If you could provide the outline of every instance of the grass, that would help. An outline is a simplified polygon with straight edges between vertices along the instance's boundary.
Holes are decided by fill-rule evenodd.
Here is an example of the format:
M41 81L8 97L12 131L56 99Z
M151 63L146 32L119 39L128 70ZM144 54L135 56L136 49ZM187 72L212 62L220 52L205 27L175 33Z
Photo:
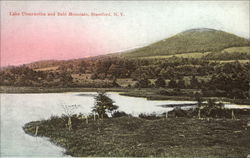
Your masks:
M167 55L151 56L141 57L139 58L146 59L157 59L170 58L176 56L174 57L191 58L202 58L210 55L214 55L214 53L212 52L194 52L190 53L184 53L171 55ZM223 53L229 53L229 55L237 53L241 53L250 54L250 47L248 46L244 46L246 47L233 47L227 48L219 52L215 53L218 56L223 55ZM222 63L231 62L235 62L236 58L235 60L223 60L219 59L214 60L210 59L210 61L216 61ZM250 61L246 59L242 60L244 59L240 60L238 62L245 63ZM221 57L222 59L225 57Z
M59 66L51 66L53 67L48 67L35 69L33 70L37 71L56 71L57 70Z
M187 53L202 52L207 52L220 51L226 48L238 46L240 47L243 46L249 46L250 44L249 40L242 38L232 34L221 31L214 30L211 30L207 31L187 31L183 32L171 37L152 44L148 46L131 51L132 52L123 53L122 56L127 57L140 57L161 56L165 56L179 54Z
M209 54L214 54L211 52L193 52L189 53L185 53L170 55L161 55L151 56L141 57L139 58L146 59L155 59L170 58L176 56L174 57L191 58L200 58L204 57L208 55L209 57ZM246 46L242 47L232 47L224 49L221 51L219 52L224 53L226 52L231 54L232 53L244 53L249 54L250 52L250 46ZM233 62L236 60L222 60L222 62ZM240 62L244 63L250 60L240 60ZM219 61L221 60L217 60L215 61Z
M223 50L222 52L234 53L238 52L236 53L250 53L250 46L247 46L243 47L234 47L228 48Z
M136 82L137 81L135 81L131 78L127 78L123 79L117 79L117 81L116 81L120 86L124 87L128 87L130 84L130 86L134 86Z
M211 61L222 63L226 63L235 62L236 60L210 60ZM241 63L247 63L250 61L248 60L238 60L237 61Z
M195 52L191 53L186 53L180 54L170 55L154 56L141 57L141 58L146 59L157 59L166 58L170 58L175 56L176 57L191 58L201 58L206 55L210 53L211 52Z
M195 99L189 96L171 96L163 95L159 94L159 89L151 89L149 92L149 89L136 89L132 91L128 91L120 93L120 95L135 97L140 97L147 98L149 100L193 100Z
M117 92L122 92L127 91L127 89L121 88L79 88L61 87L24 87L6 86L0 86L0 93L55 93L72 92L95 92L100 91Z
M132 117L127 117L113 118L96 121L90 120L87 125L84 120L79 120L70 132L66 127L65 129L64 120L58 117L54 117L48 120L39 121L27 123L24 127L24 131L30 135L34 135L36 126L39 126L38 136L50 138L52 142L65 148L66 152L65 154L77 157L93 156L96 157L175 157L186 158L190 157L217 158L235 158L248 157L250 146L250 128L246 119L242 120L218 119L205 119L201 120L194 118L174 118L150 120Z

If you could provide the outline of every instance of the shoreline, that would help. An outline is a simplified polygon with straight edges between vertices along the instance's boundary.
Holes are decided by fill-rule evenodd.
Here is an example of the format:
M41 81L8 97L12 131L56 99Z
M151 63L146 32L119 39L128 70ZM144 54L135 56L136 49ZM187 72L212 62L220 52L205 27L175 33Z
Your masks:
M145 98L148 100L166 100L187 101L196 101L193 97L189 96L177 95L173 95L173 96L157 94L158 90L159 89L149 88L142 89L132 88L90 88L70 87L24 87L4 86L0 86L0 94L7 93L7 94L11 94L15 93L16 94L21 93L19 94L26 93L56 93L77 92L96 92L100 91L113 92L119 92L120 95L132 97L138 97ZM227 102L239 105L250 105L250 99L231 99L222 97L218 97L214 96L216 97L202 97L205 99L203 100L214 99L220 100L224 102Z
M228 119L202 119L202 120L195 118L173 118L150 120L133 117L127 117L111 118L97 121L89 120L87 125L84 120L81 121L70 131L61 124L63 119L60 117L55 117L48 120L30 122L24 125L23 129L25 133L35 137L36 126L39 126L39 130L36 136L49 138L51 142L62 147L66 150L65 154L77 157L82 156L84 157L89 156L100 157L107 156L111 157L122 156L136 157L140 156L149 157L147 156L160 157L212 157L216 158L223 157L243 157L247 156L250 145L250 128L247 119L234 120ZM235 139L235 136L242 139ZM232 149L234 150L228 150L228 148Z

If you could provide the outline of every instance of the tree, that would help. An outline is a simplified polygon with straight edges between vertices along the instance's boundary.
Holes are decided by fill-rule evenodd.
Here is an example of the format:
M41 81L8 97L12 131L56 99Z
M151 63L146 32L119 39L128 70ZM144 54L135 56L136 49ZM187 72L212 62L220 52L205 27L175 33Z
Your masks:
M193 75L190 81L190 88L195 89L199 87L199 82L195 76Z
M98 77L99 76L95 73L93 73L90 78L93 80L97 79Z
M60 78L59 76L60 80L60 81L62 85L62 86L66 87L71 85L73 81L73 79L71 75L65 71L64 71L60 74Z
M150 87L150 81L148 79L144 78L142 79L140 79L135 85L135 87L140 88L146 88Z
M166 83L164 79L160 77L161 78L157 78L157 80L155 82L155 86L158 87L165 87L166 85Z
M118 109L118 106L116 105L114 105L114 101L110 98L107 96L105 92L98 92L98 94L95 98L95 104L92 111L95 112L97 112L99 116L100 117L102 118L107 117L107 112L111 113L111 116L113 111Z
M64 114L68 117L68 121L66 125L69 131L72 129L72 119L71 118L75 112L75 110L80 106L78 105L62 105L63 111L64 109Z
M119 87L121 86L117 83L117 79L115 77L112 82L112 86L115 87Z
M88 63L84 61L82 61L79 63L78 70L80 74L82 74L86 72L86 68L88 65Z
M113 64L109 67L108 74L110 74L115 77L117 77L115 78L121 77L126 74L126 69L120 65Z
M171 79L168 85L169 88L176 88L177 86L177 84L175 80L173 79Z
M181 89L185 88L185 82L183 78L179 79L179 80L177 84L177 87Z
M201 107L203 101L202 94L200 92L196 92L194 95L195 99L197 102L198 107Z

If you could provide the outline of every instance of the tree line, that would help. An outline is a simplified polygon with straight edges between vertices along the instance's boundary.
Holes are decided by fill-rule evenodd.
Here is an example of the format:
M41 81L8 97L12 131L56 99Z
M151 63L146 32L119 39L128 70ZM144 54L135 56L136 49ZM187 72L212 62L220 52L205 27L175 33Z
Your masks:
M73 87L81 86L86 87L119 87L119 84L117 84L116 79L123 78L132 78L136 84L132 85L128 87L143 88L149 88L158 87L180 89L201 89L208 95L212 95L214 94L234 98L247 98L249 89L250 64L249 62L241 63L237 61L233 62L224 63L202 59L192 58L186 58L174 57L162 59L134 59L114 57L110 57L106 58L89 60L82 60L76 63L66 63L58 65L57 69L53 71L39 71L26 66L13 67L8 69L0 70L0 85L17 86L26 86ZM86 80L82 86L74 79L73 74L84 75L89 74L90 77L86 79ZM106 82L93 82L87 83L87 80L97 81L104 80Z

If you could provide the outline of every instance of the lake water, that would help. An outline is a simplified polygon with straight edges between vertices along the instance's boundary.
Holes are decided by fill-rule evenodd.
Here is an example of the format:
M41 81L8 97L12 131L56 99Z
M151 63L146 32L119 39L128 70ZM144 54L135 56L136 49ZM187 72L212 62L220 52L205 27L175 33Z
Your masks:
M67 156L62 154L65 150L51 143L45 138L33 137L25 134L22 128L24 124L33 121L45 119L49 118L52 115L60 115L64 113L62 105L69 105L76 104L80 106L75 113L91 114L91 108L94 104L94 96L97 94L93 92L84 92L80 93L53 93L31 94L0 94L1 100L0 104L1 104L1 144L0 157L26 157L30 156L35 157L54 157ZM141 98L122 96L117 93L107 93L115 102L115 104L119 106L119 110L137 116L141 113L160 113L172 110L174 108L164 108L158 105L170 104L191 103L195 103L191 101L151 101Z

